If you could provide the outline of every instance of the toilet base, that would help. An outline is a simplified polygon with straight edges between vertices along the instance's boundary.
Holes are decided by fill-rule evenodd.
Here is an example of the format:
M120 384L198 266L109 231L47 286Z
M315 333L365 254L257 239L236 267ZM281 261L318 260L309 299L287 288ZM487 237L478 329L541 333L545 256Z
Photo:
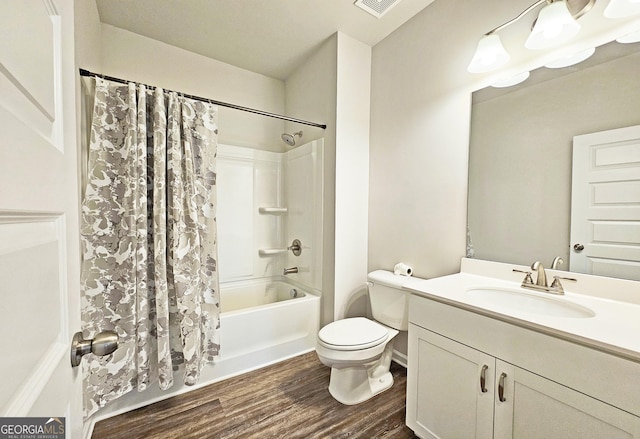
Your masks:
M390 340L386 345L380 357L375 360L359 365L353 365L346 367L332 367L329 386L329 392L336 400L346 405L353 405L361 403L390 388L394 382L390 369L394 340ZM393 336L397 335L397 331Z
M392 374L389 371L377 377L370 376L366 367L351 367L342 369L332 368L329 387L329 391L333 398L339 402L346 405L353 405L361 403L390 388L394 382Z

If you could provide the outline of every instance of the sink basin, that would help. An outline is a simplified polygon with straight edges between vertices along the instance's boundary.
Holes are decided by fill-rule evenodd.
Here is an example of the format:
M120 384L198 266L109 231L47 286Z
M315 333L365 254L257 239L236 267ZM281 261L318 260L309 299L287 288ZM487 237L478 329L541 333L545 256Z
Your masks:
M474 299L485 305L511 309L519 311L554 317L577 318L587 318L594 317L595 313L591 309L574 303L551 297L545 297L530 293L524 290L488 287L469 288L468 293L475 297Z

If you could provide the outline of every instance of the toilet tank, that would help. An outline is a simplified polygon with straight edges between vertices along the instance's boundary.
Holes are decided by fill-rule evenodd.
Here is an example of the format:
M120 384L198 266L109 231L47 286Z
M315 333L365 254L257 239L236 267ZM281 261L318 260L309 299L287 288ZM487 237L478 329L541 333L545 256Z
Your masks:
M393 328L404 331L408 330L408 305L410 293L406 290L402 290L402 286L417 280L408 276L395 275L391 272L383 270L377 270L368 274L369 286L369 293L370 301L373 317L376 321Z

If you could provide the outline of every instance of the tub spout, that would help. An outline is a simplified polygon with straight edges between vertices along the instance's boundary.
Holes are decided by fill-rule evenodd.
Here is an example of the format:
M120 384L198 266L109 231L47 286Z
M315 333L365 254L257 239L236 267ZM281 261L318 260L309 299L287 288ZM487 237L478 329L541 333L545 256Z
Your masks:
M298 273L298 267L293 267L291 268L284 268L283 271L283 275L293 274Z

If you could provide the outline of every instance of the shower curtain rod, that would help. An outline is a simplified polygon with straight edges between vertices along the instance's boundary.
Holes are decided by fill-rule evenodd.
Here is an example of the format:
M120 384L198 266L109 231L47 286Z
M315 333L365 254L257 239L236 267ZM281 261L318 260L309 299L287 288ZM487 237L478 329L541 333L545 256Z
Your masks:
M305 125L326 129L326 125L303 120L264 111L229 103L223 102L188 94L176 92L182 96L195 100L206 102L220 106L256 114ZM122 79L105 75L94 73L84 69L79 69L80 75L89 77L94 76L107 80L124 84L136 81L129 81ZM157 88L154 86L143 84L147 87L152 88Z

